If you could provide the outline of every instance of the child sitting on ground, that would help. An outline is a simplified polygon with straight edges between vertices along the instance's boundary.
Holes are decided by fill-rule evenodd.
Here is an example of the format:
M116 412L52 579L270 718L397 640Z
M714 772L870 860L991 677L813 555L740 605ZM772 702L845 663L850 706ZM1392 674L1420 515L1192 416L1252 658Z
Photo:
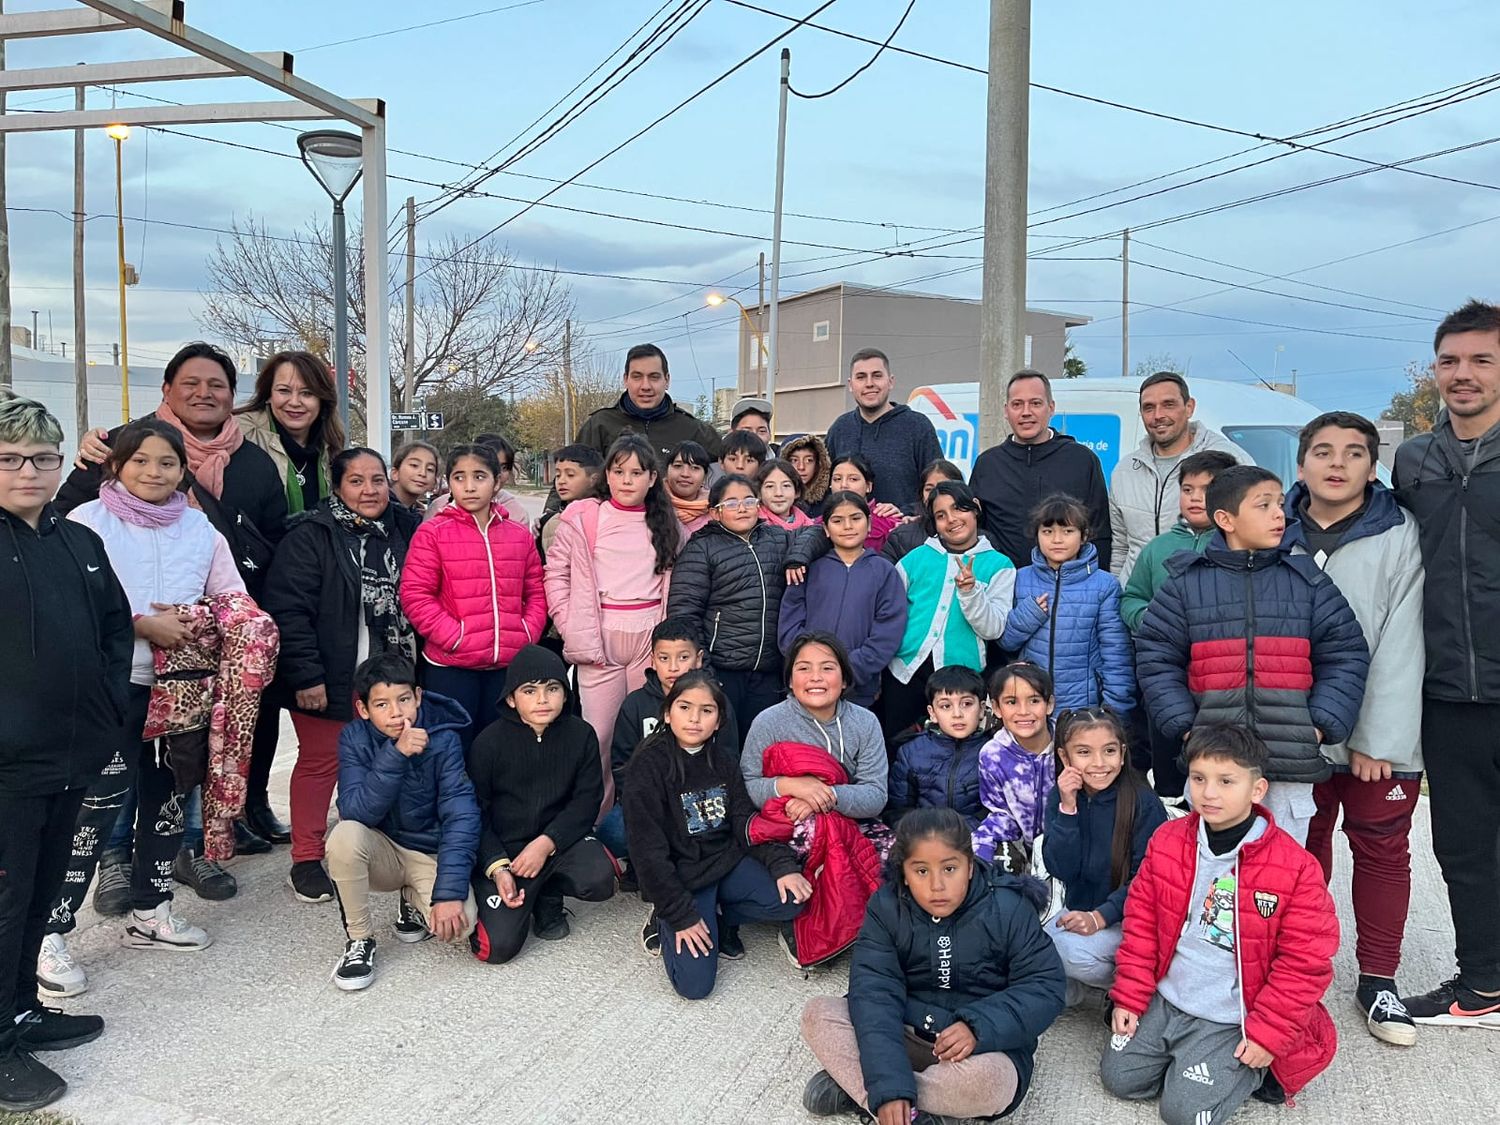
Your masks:
M1055 759L1050 721L1054 706L1052 682L1044 668L1023 660L999 668L989 680L989 695L992 709L1002 726L980 751L980 797L987 814L974 833L975 854L1017 875L1029 869L1034 841L1043 834L1047 802L1055 781Z
M1123 1099L1161 1098L1161 1117L1168 1122L1226 1122L1251 1095L1273 1104L1294 1096L1333 1061L1337 1043L1335 1027L1321 1001L1331 982L1339 937L1337 914L1317 861L1280 828L1260 802L1268 789L1263 773L1269 757L1265 744L1245 727L1211 724L1194 729L1185 749L1193 814L1166 824L1154 836L1126 901L1124 941L1118 952L1111 1040L1100 1065L1107 1091Z
M952 809L922 808L902 819L891 856L889 882L872 897L852 958L847 998L816 997L803 1006L801 1035L823 1069L807 1081L803 1106L816 1117L867 1111L882 1125L936 1124L971 1118L990 1119L1013 1112L1029 1088L1037 1040L1063 1009L1064 979L1057 955L1038 925L1034 883L1026 883L975 859L962 817Z
M480 811L464 763L459 734L470 718L454 700L418 689L413 665L397 653L383 653L361 663L354 676L357 719L344 726L339 738L338 804L340 820L328 834L325 847L329 875L335 887L346 936L345 952L334 970L333 983L344 991L362 990L373 983L375 946L369 892L402 892L394 932L400 942L418 942L433 936L445 941L464 940L473 930L478 912L468 882L480 836Z
M592 836L603 788L597 737L591 725L567 712L566 668L559 656L536 644L523 647L508 666L500 718L477 736L467 762L484 822L473 879L480 917L470 943L479 960L498 965L518 955L531 928L543 940L561 940L570 934L563 903L564 896L592 902L608 899L615 891L615 872L605 848Z
M894 828L915 808L951 808L958 812L971 832L985 814L980 798L980 753L986 739L980 730L983 716L983 682L978 673L960 664L937 669L927 681L928 716L932 726L899 745L889 774L886 822Z

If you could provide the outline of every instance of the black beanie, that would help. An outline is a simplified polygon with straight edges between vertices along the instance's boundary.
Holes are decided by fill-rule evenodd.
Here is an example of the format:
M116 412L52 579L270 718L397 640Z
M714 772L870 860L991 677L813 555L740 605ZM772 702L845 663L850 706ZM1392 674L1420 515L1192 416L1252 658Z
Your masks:
M567 691L567 668L561 658L550 650L534 643L520 649L508 667L504 686L503 697L509 697L525 684L557 681Z

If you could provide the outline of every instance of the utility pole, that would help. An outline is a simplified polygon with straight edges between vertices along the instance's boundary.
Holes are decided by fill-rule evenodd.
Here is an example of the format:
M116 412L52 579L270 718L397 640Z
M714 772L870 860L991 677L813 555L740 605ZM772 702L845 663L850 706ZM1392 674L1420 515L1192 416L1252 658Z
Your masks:
M80 438L87 432L89 423L84 270L85 220L85 134L83 128L74 131L74 206L72 238L73 242L73 307L75 410L76 433ZM86 107L86 88L78 85L75 89L75 109L81 113Z
M765 398L774 405L774 397L778 358L779 305L779 288L781 268L781 250L786 139L789 86L790 51L785 47L781 53L778 130L774 200L772 260L769 317L769 342L767 359Z
M1123 230L1122 243L1122 278L1121 311L1122 334L1121 345L1121 378L1126 379L1130 376L1129 354L1129 228Z
M573 397L571 363L571 320L567 319L565 323L563 342L562 388L563 396L563 445L574 441L573 414Z
M1029 104L1030 0L991 0L987 111L986 172L981 347L979 446L981 450L998 443L1004 434L1005 381L1024 365Z
M403 410L409 411L413 410L414 396L414 367L415 325L414 294L416 246L415 240L416 218L414 196L409 196L406 201L406 268L405 291L405 352L403 394Z
M766 310L765 299L766 273L766 255L762 251L759 256L757 323L755 327L760 338L764 339ZM755 392L757 396L763 395L763 384L765 365L765 358L757 341L751 343L752 368L756 371Z
M13 384L12 363L11 273L9 246L9 231L6 189L6 140L4 134L0 134L0 386L9 387ZM5 40L0 37L0 71L5 70ZM6 97L4 91L0 89L0 116L6 112ZM0 14L4 14L4 0L0 0ZM33 348L37 341L33 338Z

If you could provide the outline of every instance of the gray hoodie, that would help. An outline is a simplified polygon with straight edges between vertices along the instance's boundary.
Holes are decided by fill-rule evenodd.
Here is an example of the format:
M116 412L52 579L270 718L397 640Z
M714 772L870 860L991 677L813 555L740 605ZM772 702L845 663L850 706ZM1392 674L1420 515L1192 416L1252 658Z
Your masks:
M867 709L841 700L832 720L825 723L816 719L794 699L789 698L764 711L754 720L745 738L740 765L750 797L759 808L777 796L774 779L767 778L762 768L763 751L777 742L794 742L823 748L842 764L852 782L834 786L837 811L856 820L878 817L887 804L888 760L879 721Z

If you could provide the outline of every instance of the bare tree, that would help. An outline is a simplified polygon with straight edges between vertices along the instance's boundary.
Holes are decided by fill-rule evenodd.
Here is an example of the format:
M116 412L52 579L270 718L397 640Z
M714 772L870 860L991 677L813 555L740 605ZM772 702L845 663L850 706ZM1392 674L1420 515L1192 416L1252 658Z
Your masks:
M619 369L609 365L597 352L580 350L575 332L572 374L572 402L573 433L564 433L564 383L560 364L549 369L539 378L528 397L517 404L514 416L514 432L518 444L532 450L553 449L571 442L583 421L592 411L612 404L619 398L621 391Z
M470 248L453 234L419 248L413 357L415 399L452 387L486 395L515 394L529 389L543 374L559 366L563 323L572 313L572 294L557 274L520 267L500 243L490 238ZM288 346L330 354L333 301L331 233L322 223L310 222L296 239L271 234L261 221L234 221L232 234L218 240L207 264L218 291L208 294L199 322L208 333L252 352ZM347 297L353 414L361 419L366 374L364 281L360 231L356 226L348 236ZM403 404L402 373L405 359L404 285L396 282L388 330L392 337L391 402Z

